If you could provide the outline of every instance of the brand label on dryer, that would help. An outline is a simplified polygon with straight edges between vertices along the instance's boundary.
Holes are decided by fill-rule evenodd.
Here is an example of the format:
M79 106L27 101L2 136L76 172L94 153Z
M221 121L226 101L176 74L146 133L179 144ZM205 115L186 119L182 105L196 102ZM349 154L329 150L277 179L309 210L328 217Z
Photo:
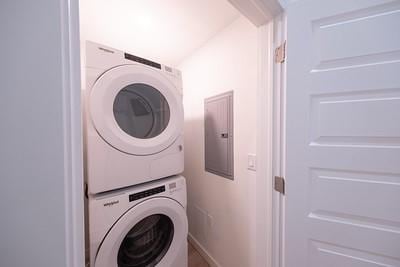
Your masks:
M108 202L103 204L106 208L107 206L110 207L114 205L119 203L119 200L115 200L115 201Z
M98 47L98 49L108 53L114 53L114 51L112 51L112 50L101 47Z

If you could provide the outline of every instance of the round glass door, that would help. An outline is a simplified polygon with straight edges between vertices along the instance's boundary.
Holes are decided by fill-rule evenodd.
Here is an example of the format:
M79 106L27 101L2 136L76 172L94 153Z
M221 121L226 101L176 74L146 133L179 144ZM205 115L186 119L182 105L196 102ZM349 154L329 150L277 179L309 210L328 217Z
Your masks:
M134 226L127 234L122 242L118 252L118 267L143 267L154 266L161 261L161 260L167 252L173 239L174 233L174 228L173 223L170 218L162 214L154 214L143 219Z
M172 145L182 132L183 126L183 108L182 97L172 81L159 72L151 69L133 65L122 65L107 71L97 80L91 89L89 103L89 109L93 124L97 132L108 144L121 151L135 155L145 155L156 154Z
M162 133L168 125L170 117L170 111L168 103L164 96L156 89L150 85L139 83L135 83L125 87L116 95L113 106L113 110L114 116L119 127L126 133L133 137L143 139L147 139L155 137Z
M185 243L187 238L188 228L186 213L185 209L179 203L174 200L162 197L158 198L156 197L142 202L133 207L117 220L107 233L104 238L97 252L94 264L94 267L121 267L162 266L172 266L181 252L182 247Z

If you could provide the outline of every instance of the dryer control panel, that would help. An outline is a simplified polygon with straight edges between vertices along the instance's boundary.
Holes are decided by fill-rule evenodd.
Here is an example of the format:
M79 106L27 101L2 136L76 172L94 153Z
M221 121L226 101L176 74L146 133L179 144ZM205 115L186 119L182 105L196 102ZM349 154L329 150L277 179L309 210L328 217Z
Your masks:
M159 69L161 69L161 64L145 59L137 56L126 53L124 53L124 55L125 59L126 59L137 62L143 64Z

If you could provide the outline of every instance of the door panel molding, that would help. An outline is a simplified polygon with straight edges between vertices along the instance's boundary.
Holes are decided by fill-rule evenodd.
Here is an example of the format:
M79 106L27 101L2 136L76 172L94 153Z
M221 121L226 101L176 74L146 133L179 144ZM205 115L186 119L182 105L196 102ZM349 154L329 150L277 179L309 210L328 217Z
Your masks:
M286 168L285 245L285 267L349 266L398 266L400 262L400 210L398 206L400 199L400 123L400 78L398 73L400 58L400 37L393 28L400 24L400 2L387 0L343 0L333 1L310 0L296 2L288 10L288 48L287 73Z

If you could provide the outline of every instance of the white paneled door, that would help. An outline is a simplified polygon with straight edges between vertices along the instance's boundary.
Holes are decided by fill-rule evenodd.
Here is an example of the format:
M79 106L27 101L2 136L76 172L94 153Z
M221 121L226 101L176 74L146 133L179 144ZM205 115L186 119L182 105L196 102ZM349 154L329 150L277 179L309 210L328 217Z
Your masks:
M285 247L284 251L285 267L359 267L400 266L400 1L376 0L304 0L294 3L288 10L287 108L286 171Z

